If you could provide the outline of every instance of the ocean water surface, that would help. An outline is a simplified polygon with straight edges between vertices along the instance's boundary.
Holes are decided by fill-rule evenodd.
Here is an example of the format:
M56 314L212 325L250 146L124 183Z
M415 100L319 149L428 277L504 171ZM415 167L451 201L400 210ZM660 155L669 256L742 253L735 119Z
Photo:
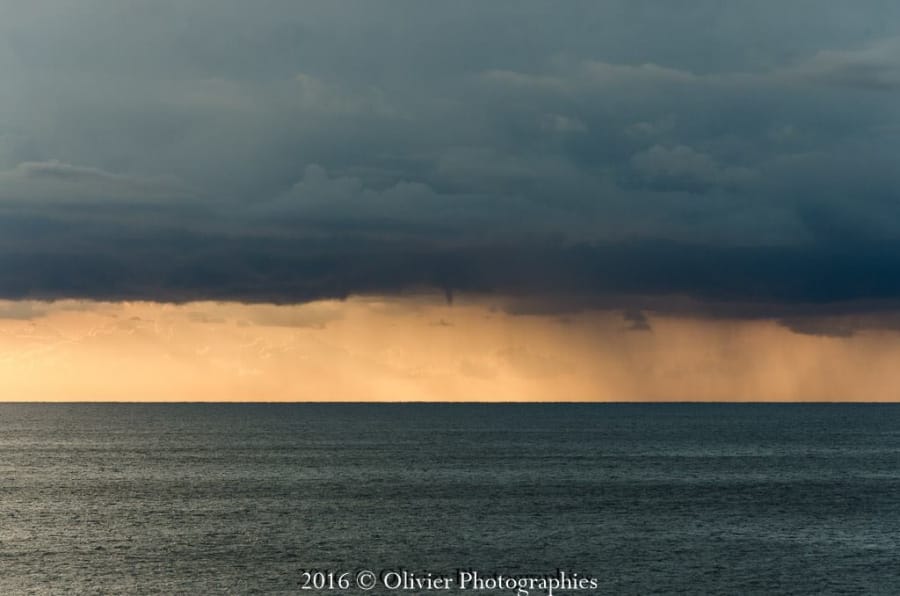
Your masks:
M741 594L900 593L900 405L633 404L205 404L0 404L0 594L400 594L400 590L302 590L305 570L347 572L396 570L453 575L460 569L535 576L565 571L597 579L599 589L561 594ZM444 594L514 594L511 590L445 591Z

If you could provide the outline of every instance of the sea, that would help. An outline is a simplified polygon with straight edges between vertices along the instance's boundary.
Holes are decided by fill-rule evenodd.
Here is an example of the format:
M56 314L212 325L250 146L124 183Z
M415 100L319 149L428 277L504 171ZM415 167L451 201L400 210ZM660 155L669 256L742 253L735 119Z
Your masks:
M163 404L0 404L0 594L509 594L900 594L900 406L867 404ZM586 585L540 583L581 578ZM475 576L482 584L461 585Z

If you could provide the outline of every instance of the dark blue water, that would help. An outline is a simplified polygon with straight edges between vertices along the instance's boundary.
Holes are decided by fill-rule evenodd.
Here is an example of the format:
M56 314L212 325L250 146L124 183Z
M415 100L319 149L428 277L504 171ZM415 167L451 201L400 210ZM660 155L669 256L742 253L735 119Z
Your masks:
M722 594L900 593L900 405L268 405L0 404L0 594L42 593L236 593L363 594L358 589L301 591L304 570L360 571L404 568L416 573L452 574L460 568L492 573L539 575L564 570L597 578L600 589L562 594ZM438 593L513 594L511 590L450 591ZM376 587L376 594L402 593Z

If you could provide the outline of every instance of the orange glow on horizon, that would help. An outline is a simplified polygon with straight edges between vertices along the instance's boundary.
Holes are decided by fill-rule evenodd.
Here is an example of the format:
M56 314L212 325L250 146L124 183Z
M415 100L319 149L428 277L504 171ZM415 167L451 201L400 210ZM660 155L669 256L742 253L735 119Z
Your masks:
M651 331L631 331L618 311L590 312L563 317L510 315L488 300L471 298L447 306L437 297L363 298L285 306L206 302L177 305L140 302L0 302L0 400L32 401L640 401L644 400L721 401L835 400L890 401L900 399L900 373L893 364L900 358L900 333L870 330L850 337L828 337L798 334L771 321L710 320L649 315Z

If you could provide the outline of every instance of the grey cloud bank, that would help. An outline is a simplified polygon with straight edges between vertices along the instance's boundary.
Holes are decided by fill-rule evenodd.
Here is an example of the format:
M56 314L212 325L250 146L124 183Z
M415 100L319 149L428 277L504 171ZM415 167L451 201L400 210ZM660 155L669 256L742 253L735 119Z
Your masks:
M819 317L862 303L891 311L900 298L900 177L895 159L900 145L900 6L893 2L759 2L728 5L700 0L679 6L663 2L475 3L361 2L107 1L19 3L0 2L0 189L0 293L1 297L203 299L291 302L361 293L395 293L423 287L496 294L533 309L622 308L636 328L641 308L666 309L666 295L687 298L695 312L781 317L795 329L813 332L810 321L796 322L801 304Z

